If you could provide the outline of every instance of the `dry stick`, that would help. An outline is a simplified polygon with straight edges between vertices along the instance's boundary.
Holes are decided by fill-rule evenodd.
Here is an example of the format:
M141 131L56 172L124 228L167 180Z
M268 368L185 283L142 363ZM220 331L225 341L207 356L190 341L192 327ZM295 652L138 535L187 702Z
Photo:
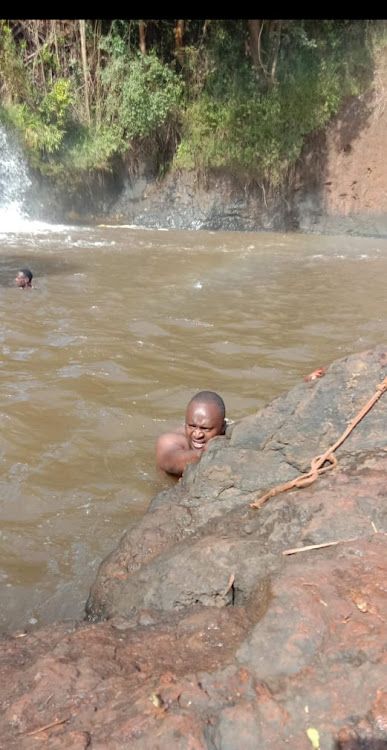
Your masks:
M343 543L346 543L354 541L357 541L365 537L358 537L352 538L343 539L331 542L322 543L314 545L309 545L304 547L294 548L282 551L282 555L288 555L295 554L300 552L328 547ZM374 528L375 534L379 534L375 526L372 522ZM387 533L383 532L381 533L385 536L387 536Z
M31 736L39 733L45 730L62 724L68 721L71 717L69 716L64 719L55 721L41 727L35 730L26 733L27 736Z
M328 547L337 545L337 544L355 541L359 539L359 537L351 538L339 540L336 541L323 543L296 548L281 551L283 555L290 555L306 551Z
M338 464L337 460L333 454L336 450L344 441L365 415L387 389L387 375L384 380L378 385L375 393L368 402L348 426L344 432L334 445L329 448L324 454L317 456L311 461L311 470L307 473L300 476L290 481L283 485L278 486L272 489L264 495L257 501L251 504L251 508L258 508L268 499L286 490L296 487L303 487L313 483L317 479L318 475L333 468ZM329 460L330 465L326 467L322 466Z
M231 589L233 587L235 580L235 575L233 572L230 576L229 582L224 592L223 593L221 598L224 598Z

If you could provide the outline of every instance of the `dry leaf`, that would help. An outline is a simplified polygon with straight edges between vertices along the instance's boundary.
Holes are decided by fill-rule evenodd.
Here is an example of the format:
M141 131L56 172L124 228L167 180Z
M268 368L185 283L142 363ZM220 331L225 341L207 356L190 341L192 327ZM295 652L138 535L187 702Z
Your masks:
M319 734L318 730L312 727L311 727L306 730L306 733L311 743L313 748L313 750L320 750L319 738Z

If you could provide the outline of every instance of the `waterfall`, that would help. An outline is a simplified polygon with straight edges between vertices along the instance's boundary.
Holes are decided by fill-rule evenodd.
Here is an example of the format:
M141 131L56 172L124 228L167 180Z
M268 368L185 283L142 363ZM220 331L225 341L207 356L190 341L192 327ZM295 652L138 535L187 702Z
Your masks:
M7 131L0 122L0 238L9 233L46 233L54 229L61 231L66 228L61 225L53 225L40 220L34 215L42 212L38 210L43 208L43 196L37 184L32 178L26 159L15 135Z
M15 138L8 134L0 123L0 231L19 231L29 219L25 205L27 192L32 183L29 174L28 166L21 149Z

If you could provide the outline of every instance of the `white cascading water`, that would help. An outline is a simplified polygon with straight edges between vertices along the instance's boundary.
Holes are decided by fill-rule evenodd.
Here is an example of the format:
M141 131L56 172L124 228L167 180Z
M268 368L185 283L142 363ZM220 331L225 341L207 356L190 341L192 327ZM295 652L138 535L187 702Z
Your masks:
M22 230L24 225L29 225L29 218L25 206L26 193L31 184L27 165L21 150L15 140L8 136L3 126L0 124L0 231L5 232Z
M27 202L28 192L32 190L33 186L27 163L21 148L16 139L5 130L4 126L0 124L0 235L11 233L46 233L54 230L61 231L67 228L61 225L55 225L40 221L31 219L27 209Z

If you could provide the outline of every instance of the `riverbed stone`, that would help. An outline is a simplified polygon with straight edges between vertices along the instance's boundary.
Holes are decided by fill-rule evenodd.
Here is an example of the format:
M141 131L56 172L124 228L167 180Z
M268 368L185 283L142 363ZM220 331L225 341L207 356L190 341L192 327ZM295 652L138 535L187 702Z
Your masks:
M89 750L159 749L206 750L292 749L309 750L317 742L321 750L382 750L387 747L387 463L387 395L377 388L387 375L387 347L383 346L335 361L320 379L300 383L256 413L229 426L225 438L214 439L198 464L189 466L180 482L154 499L145 515L126 529L117 548L103 561L89 595L84 622L63 622L0 637L0 748L26 750L32 747ZM331 448L374 394L382 394L335 453L339 464L303 488L294 487L268 499L260 508L250 507L263 493L308 471L312 458Z

